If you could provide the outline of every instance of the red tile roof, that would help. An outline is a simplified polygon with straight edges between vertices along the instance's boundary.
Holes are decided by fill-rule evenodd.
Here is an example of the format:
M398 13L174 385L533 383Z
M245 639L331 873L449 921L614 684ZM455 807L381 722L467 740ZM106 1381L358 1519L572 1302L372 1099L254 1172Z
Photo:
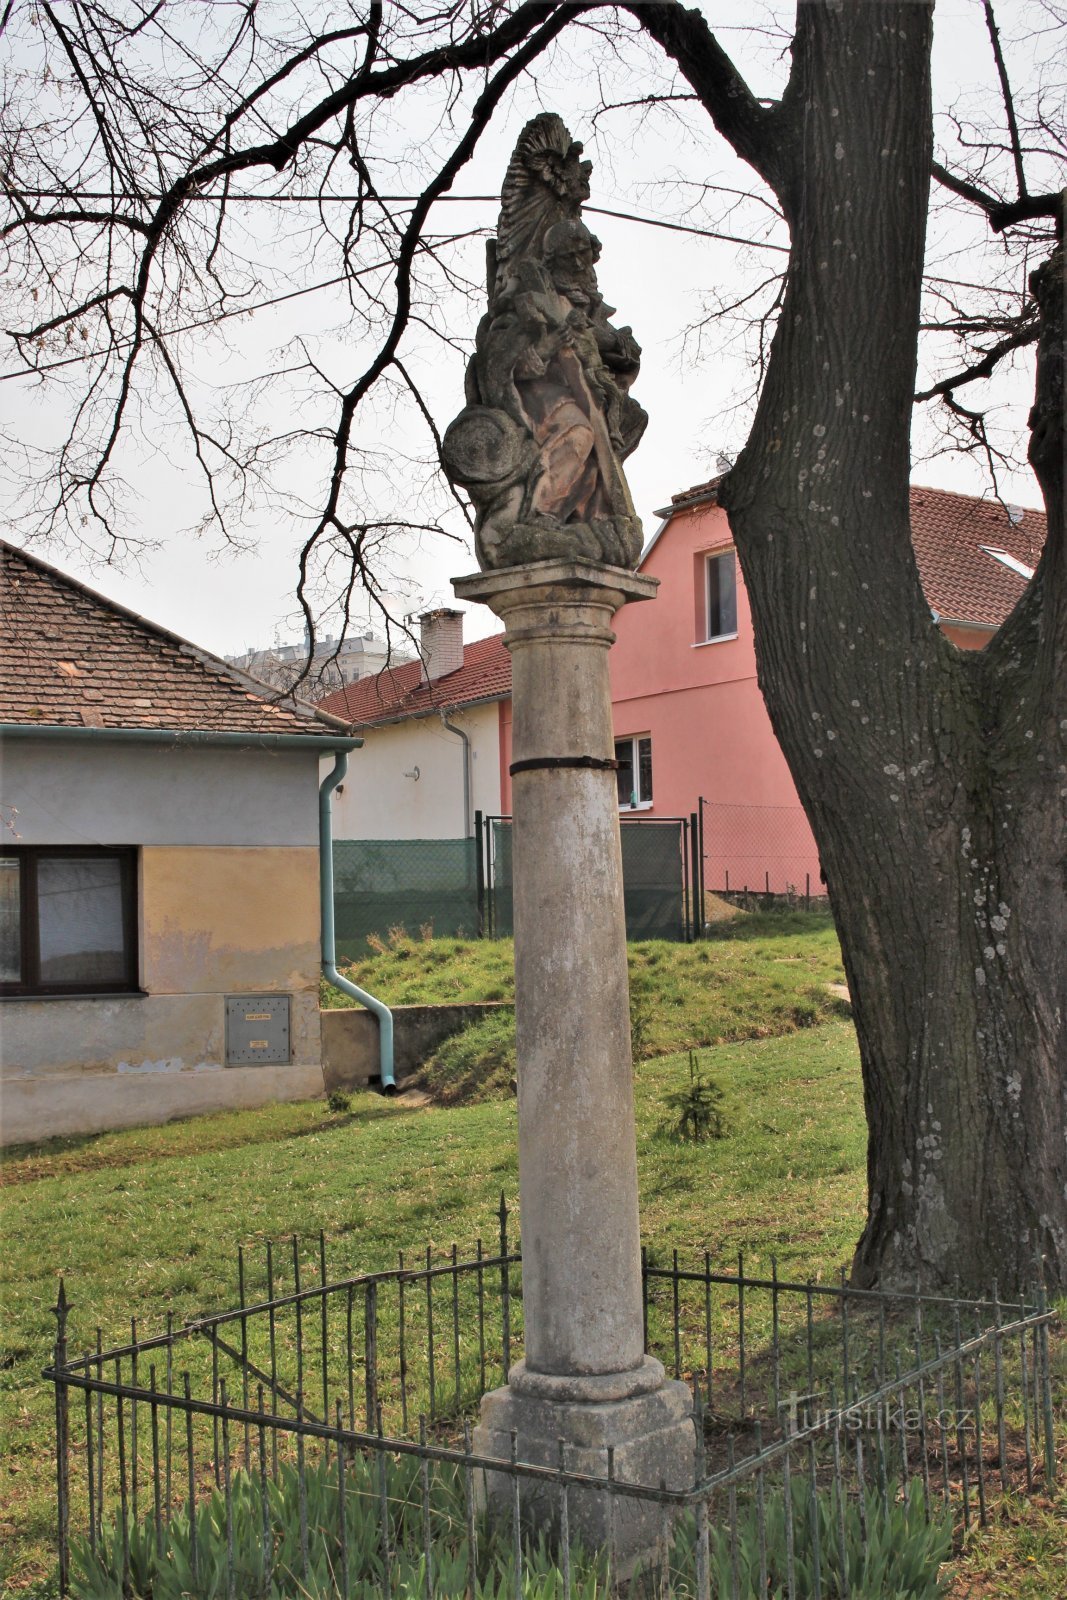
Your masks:
M981 548L1002 550L1031 569L1036 567L1046 536L1046 517L1042 511L1012 507L1011 515L1001 502L915 486L911 491L912 538L926 599L937 616L996 628L1010 614L1026 588L1027 580Z
M308 705L274 702L274 692L185 641L93 591L24 551L0 541L0 722L77 727L322 735L340 731Z
M1024 591L1027 580L987 553L987 549L999 549L1031 569L1035 568L1046 538L1046 515L1039 510L1012 507L1010 516L1003 502L915 485L910 492L912 538L924 592L933 611L941 618L995 629L1007 618ZM660 515L667 516L713 501L720 477L677 493Z
M672 495L670 505L656 511L655 516L668 517L675 512L693 506L715 500L717 487L722 481L722 474L706 482L689 487Z
M1027 582L980 547L1000 549L1031 568L1035 566L1045 539L1045 514L1027 508L1014 524L1002 503L925 487L911 489L912 536L926 597L932 609L945 618L995 628L1009 615ZM465 646L463 667L431 684L421 683L421 663L414 661L358 681L322 700L319 707L357 728L508 697L511 692L511 661L500 634ZM720 477L673 495L667 515L713 501Z
M375 676L362 678L320 701L318 707L358 728L506 698L511 695L511 661L500 634L465 645L463 666L431 683L421 682L422 663L418 660L390 668Z

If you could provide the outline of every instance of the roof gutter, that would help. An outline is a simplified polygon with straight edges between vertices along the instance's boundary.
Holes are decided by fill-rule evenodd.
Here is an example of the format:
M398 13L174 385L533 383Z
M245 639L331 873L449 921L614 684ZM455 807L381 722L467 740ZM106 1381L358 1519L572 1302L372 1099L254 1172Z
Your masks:
M332 820L332 794L347 772L348 749L359 740L339 743L335 746L335 765L319 787L319 840L322 972L329 983L370 1010L379 1020L380 1081L383 1089L396 1090L394 1070L393 1014L385 1004L337 972L336 961Z
M931 609L931 617L935 624L940 627L950 626L965 630L994 634L1002 624L997 622L979 621L969 618L948 616L938 612L936 609Z
M655 514L662 515L662 519L654 533L642 550L636 570L640 570L652 550L671 521L671 516L660 513Z
M412 711L403 711L387 715L371 717L358 722L344 724L348 727L356 726L362 729L371 729L398 725L408 721L423 720L436 716L450 715L511 699L511 691L507 690L476 698L453 703L431 705Z
M0 740L32 740L54 742L94 740L138 744L238 747L269 749L314 749L325 752L339 750L349 751L360 747L364 741L358 736L341 737L326 730L321 733L269 733L222 731L194 729L116 728L20 723L0 723Z

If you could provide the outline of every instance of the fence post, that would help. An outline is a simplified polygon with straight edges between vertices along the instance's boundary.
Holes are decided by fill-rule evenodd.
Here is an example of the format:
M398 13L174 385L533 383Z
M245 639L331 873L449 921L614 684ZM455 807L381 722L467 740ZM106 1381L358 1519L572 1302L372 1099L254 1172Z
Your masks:
M486 937L485 922L485 882L483 852L484 831L483 826L483 812L477 808L474 813L474 831L476 858L476 886L477 932L479 938Z
M691 918L692 904L692 897L689 831L690 821L684 816L679 819L681 835L681 848L683 871L683 904L684 942L693 942L692 922L696 919Z
M502 1189L498 1211L502 1318L502 1342L504 1381L507 1382L511 1364L510 1291L508 1224L508 1214L505 1195Z
M365 1349L365 1380L366 1422L367 1432L373 1432L379 1412L377 1363L378 1343L377 1310L377 1282L372 1278L365 1287L364 1333ZM324 1411L324 1418L328 1416L328 1411Z
M693 938L697 940L703 937L704 912L700 847L699 842L699 814L695 811L690 814L690 841L692 860L691 880L692 884L692 897L694 909L693 924Z
M1042 1404L1044 1432L1045 1476L1046 1493L1050 1493L1056 1477L1056 1458L1053 1428L1054 1424L1049 1356L1048 1323L1042 1321L1038 1338L1040 1354ZM1038 1290L1038 1310L1043 1315L1047 1310L1047 1295L1044 1266L1042 1261L1039 1265ZM1037 1375L1035 1371L1035 1389L1037 1382Z
M56 1304L52 1311L57 1319L57 1334L54 1349L56 1424L57 1520L57 1536L59 1567L59 1591L61 1596L67 1596L69 1581L69 1399L65 1376L67 1353L66 1327L69 1308L66 1297L64 1280L60 1278Z

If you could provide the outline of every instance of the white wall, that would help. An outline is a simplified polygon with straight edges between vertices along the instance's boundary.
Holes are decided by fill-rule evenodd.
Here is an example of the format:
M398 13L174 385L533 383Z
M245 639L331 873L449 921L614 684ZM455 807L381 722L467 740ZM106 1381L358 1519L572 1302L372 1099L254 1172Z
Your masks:
M0 1144L109 1128L217 1109L322 1093L319 1007L318 752L314 749L275 752L223 746L180 747L131 744L104 738L67 743L18 739L4 744L0 785L5 843L35 845L122 845L138 847L137 939L140 993L86 997L5 997L0 1000ZM225 997L246 994L286 994L292 1003L289 1065L226 1066Z
M4 838L12 844L98 845L317 846L317 753L314 749L268 750L233 747L146 745L107 740L105 733L99 739L59 742L24 739L6 741L0 754L0 805L16 809Z
M463 816L463 741L447 730L436 715L360 731L365 745L350 755L347 777L334 799L334 838L339 839L459 838L467 834ZM465 730L471 742L471 811L500 812L499 704L495 702L450 713L449 720Z

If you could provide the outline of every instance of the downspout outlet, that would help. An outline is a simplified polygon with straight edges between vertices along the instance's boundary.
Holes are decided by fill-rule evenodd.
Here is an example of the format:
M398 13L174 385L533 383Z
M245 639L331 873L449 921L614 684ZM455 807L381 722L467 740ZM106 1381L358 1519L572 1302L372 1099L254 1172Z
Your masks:
M321 951L322 973L329 983L370 1010L379 1021L379 1048L380 1082L383 1092L398 1093L394 1072L394 1029L392 1012L384 1003L356 985L336 970L332 818L332 794L347 772L347 751L337 750L334 768L322 782L319 792L319 832Z

